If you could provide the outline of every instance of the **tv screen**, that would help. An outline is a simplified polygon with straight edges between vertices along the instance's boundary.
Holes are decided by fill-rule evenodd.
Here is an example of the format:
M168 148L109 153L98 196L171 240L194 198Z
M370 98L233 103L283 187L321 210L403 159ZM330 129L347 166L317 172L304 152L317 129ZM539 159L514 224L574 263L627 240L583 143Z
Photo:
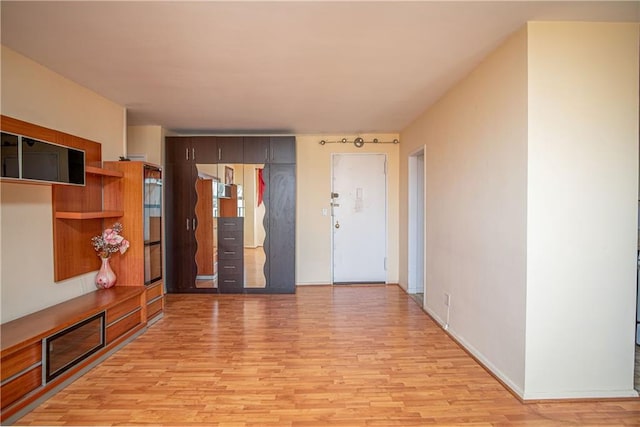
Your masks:
M0 146L1 154L1 176L8 178L19 178L18 154L19 136L2 132Z
M85 153L80 150L30 138L6 133L2 133L2 177L70 184L85 185Z

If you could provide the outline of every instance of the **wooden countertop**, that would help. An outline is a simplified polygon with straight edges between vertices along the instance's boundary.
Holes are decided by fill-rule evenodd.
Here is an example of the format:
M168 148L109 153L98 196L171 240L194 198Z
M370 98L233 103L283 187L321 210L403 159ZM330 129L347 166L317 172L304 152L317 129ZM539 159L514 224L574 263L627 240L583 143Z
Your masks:
M3 357L42 339L51 334L74 324L92 315L108 309L127 299L141 295L145 290L145 286L116 286L109 289L97 290L0 325L0 346Z

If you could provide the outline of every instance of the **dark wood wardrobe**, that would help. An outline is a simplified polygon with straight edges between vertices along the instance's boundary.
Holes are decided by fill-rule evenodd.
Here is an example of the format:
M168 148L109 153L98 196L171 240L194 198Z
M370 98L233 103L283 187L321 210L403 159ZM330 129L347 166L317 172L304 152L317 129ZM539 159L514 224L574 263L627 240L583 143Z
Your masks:
M295 293L295 227L296 193L295 136L198 136L194 137L167 137L165 141L165 168L166 288L168 293ZM202 237L203 230L210 235L205 241ZM251 238L255 236L248 245L245 238ZM209 214L203 215L203 205Z

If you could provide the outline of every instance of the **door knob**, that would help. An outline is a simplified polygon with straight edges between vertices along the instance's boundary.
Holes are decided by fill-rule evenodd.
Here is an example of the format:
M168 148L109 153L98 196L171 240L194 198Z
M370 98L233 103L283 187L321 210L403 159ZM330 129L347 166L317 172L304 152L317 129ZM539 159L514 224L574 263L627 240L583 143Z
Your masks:
M335 228L338 229L340 228L340 226L339 222L336 221Z

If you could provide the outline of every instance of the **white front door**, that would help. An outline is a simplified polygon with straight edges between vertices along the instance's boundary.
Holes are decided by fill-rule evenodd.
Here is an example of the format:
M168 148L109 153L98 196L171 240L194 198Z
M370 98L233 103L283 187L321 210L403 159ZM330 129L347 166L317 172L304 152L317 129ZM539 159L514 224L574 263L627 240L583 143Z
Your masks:
M332 167L333 251L333 283L385 283L386 277L386 156L382 154L334 154Z

